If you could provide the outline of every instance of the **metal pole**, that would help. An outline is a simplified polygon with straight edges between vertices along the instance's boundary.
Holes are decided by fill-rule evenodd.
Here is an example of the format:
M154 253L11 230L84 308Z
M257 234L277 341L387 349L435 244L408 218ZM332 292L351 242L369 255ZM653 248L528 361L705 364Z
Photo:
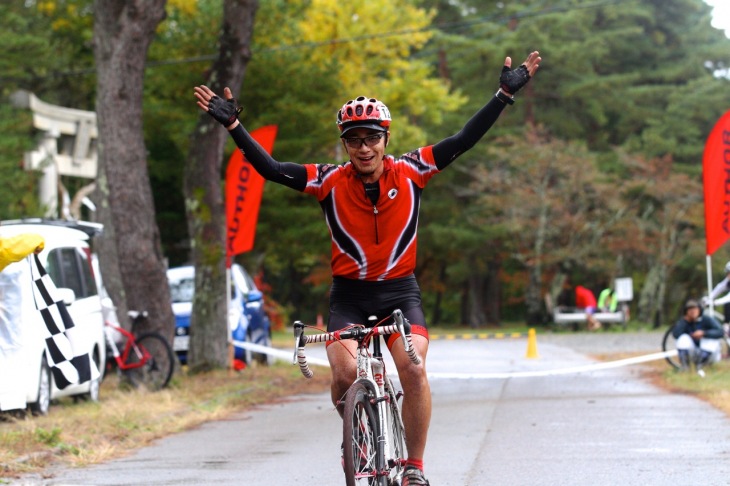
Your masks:
M709 304L709 309L714 309L714 304L712 296L712 272L711 259L711 255L706 255L707 275L708 294Z

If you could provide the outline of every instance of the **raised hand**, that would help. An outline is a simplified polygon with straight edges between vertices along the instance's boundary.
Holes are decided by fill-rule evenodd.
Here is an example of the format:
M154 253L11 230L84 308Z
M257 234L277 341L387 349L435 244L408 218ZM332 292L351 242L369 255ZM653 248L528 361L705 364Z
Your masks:
M232 127L238 120L238 116L242 110L233 97L231 90L228 87L224 88L225 101L204 85L194 87L194 93L197 99L197 104L202 110L207 112L217 121L227 128Z
M528 56L524 62L517 68L513 70L511 68L512 61L510 57L506 57L499 82L501 90L510 95L514 94L525 85L538 69L542 59L539 55L539 51L533 51Z

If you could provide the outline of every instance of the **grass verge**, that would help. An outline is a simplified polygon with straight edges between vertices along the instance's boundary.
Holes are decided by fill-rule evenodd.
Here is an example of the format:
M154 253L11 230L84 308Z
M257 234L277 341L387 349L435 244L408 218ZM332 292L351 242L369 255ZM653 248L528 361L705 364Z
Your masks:
M108 376L102 384L100 402L75 402L70 398L54 403L48 415L18 417L6 414L0 417L0 485L5 479L18 478L23 474L40 473L53 466L62 467L84 466L120 457L159 438L188 429L207 421L219 419L264 403L271 403L293 394L321 392L329 388L329 372L318 371L312 380L304 379L297 368L286 363L279 363L270 367L250 367L241 372L219 371L196 375L178 374L168 388L154 393L138 390L131 390L121 386L116 376Z
M692 372L679 372L670 368L665 361L658 361L647 364L645 368L645 376L654 384L672 393L681 393L697 397L709 403L730 417L730 359L724 359L719 362L705 368L706 376L701 377Z

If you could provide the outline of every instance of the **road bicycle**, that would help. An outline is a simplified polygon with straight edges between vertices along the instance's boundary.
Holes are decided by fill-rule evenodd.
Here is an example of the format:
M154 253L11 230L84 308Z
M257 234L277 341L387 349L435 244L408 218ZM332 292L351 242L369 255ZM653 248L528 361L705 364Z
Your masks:
M674 326L672 322L662 337L662 349L664 352L676 350L676 344L675 339L672 333ZM725 349L721 349L722 357L725 358L730 358L730 326L727 324L722 324L723 330L723 336L721 339L721 346ZM681 369L681 364L677 354L673 352L673 354L666 356L665 359L669 365L678 370ZM703 310L704 314L709 312L718 322L724 322L724 315L716 310L705 307Z
M132 332L128 331L108 321L105 321L105 333L108 349L110 349L118 370L135 387L142 386L151 391L157 391L167 386L173 373L174 361L174 353L168 341L161 334L154 332L145 332L138 335L134 333L137 324L148 317L148 312L129 310L128 315L132 323Z
M353 340L357 342L356 358L357 362L357 377L337 406L344 404L343 427L343 460L347 486L365 485L372 486L400 486L406 460L405 435L398 401L403 395L401 391L396 391L386 371L382 353L380 337L398 333L403 337L404 350L415 365L421 362L412 343L410 324L399 309L378 323L372 316L368 325L354 324L342 330L317 334L305 334L305 328L315 329L298 321L294 322L295 350L293 363L298 364L303 375L310 379L314 374L308 365L305 350L305 344L332 341Z

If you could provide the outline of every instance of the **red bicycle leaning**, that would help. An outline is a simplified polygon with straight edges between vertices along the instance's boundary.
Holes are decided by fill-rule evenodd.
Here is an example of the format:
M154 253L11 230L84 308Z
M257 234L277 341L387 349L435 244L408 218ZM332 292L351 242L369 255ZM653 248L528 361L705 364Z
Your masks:
M136 324L148 317L148 312L129 311L128 314L132 322L132 333L108 321L105 322L105 335L108 347L111 351L119 373L125 376L134 387L142 386L151 391L159 390L167 386L172 376L174 365L174 353L168 341L161 335L155 332L145 332L135 337L134 331Z

